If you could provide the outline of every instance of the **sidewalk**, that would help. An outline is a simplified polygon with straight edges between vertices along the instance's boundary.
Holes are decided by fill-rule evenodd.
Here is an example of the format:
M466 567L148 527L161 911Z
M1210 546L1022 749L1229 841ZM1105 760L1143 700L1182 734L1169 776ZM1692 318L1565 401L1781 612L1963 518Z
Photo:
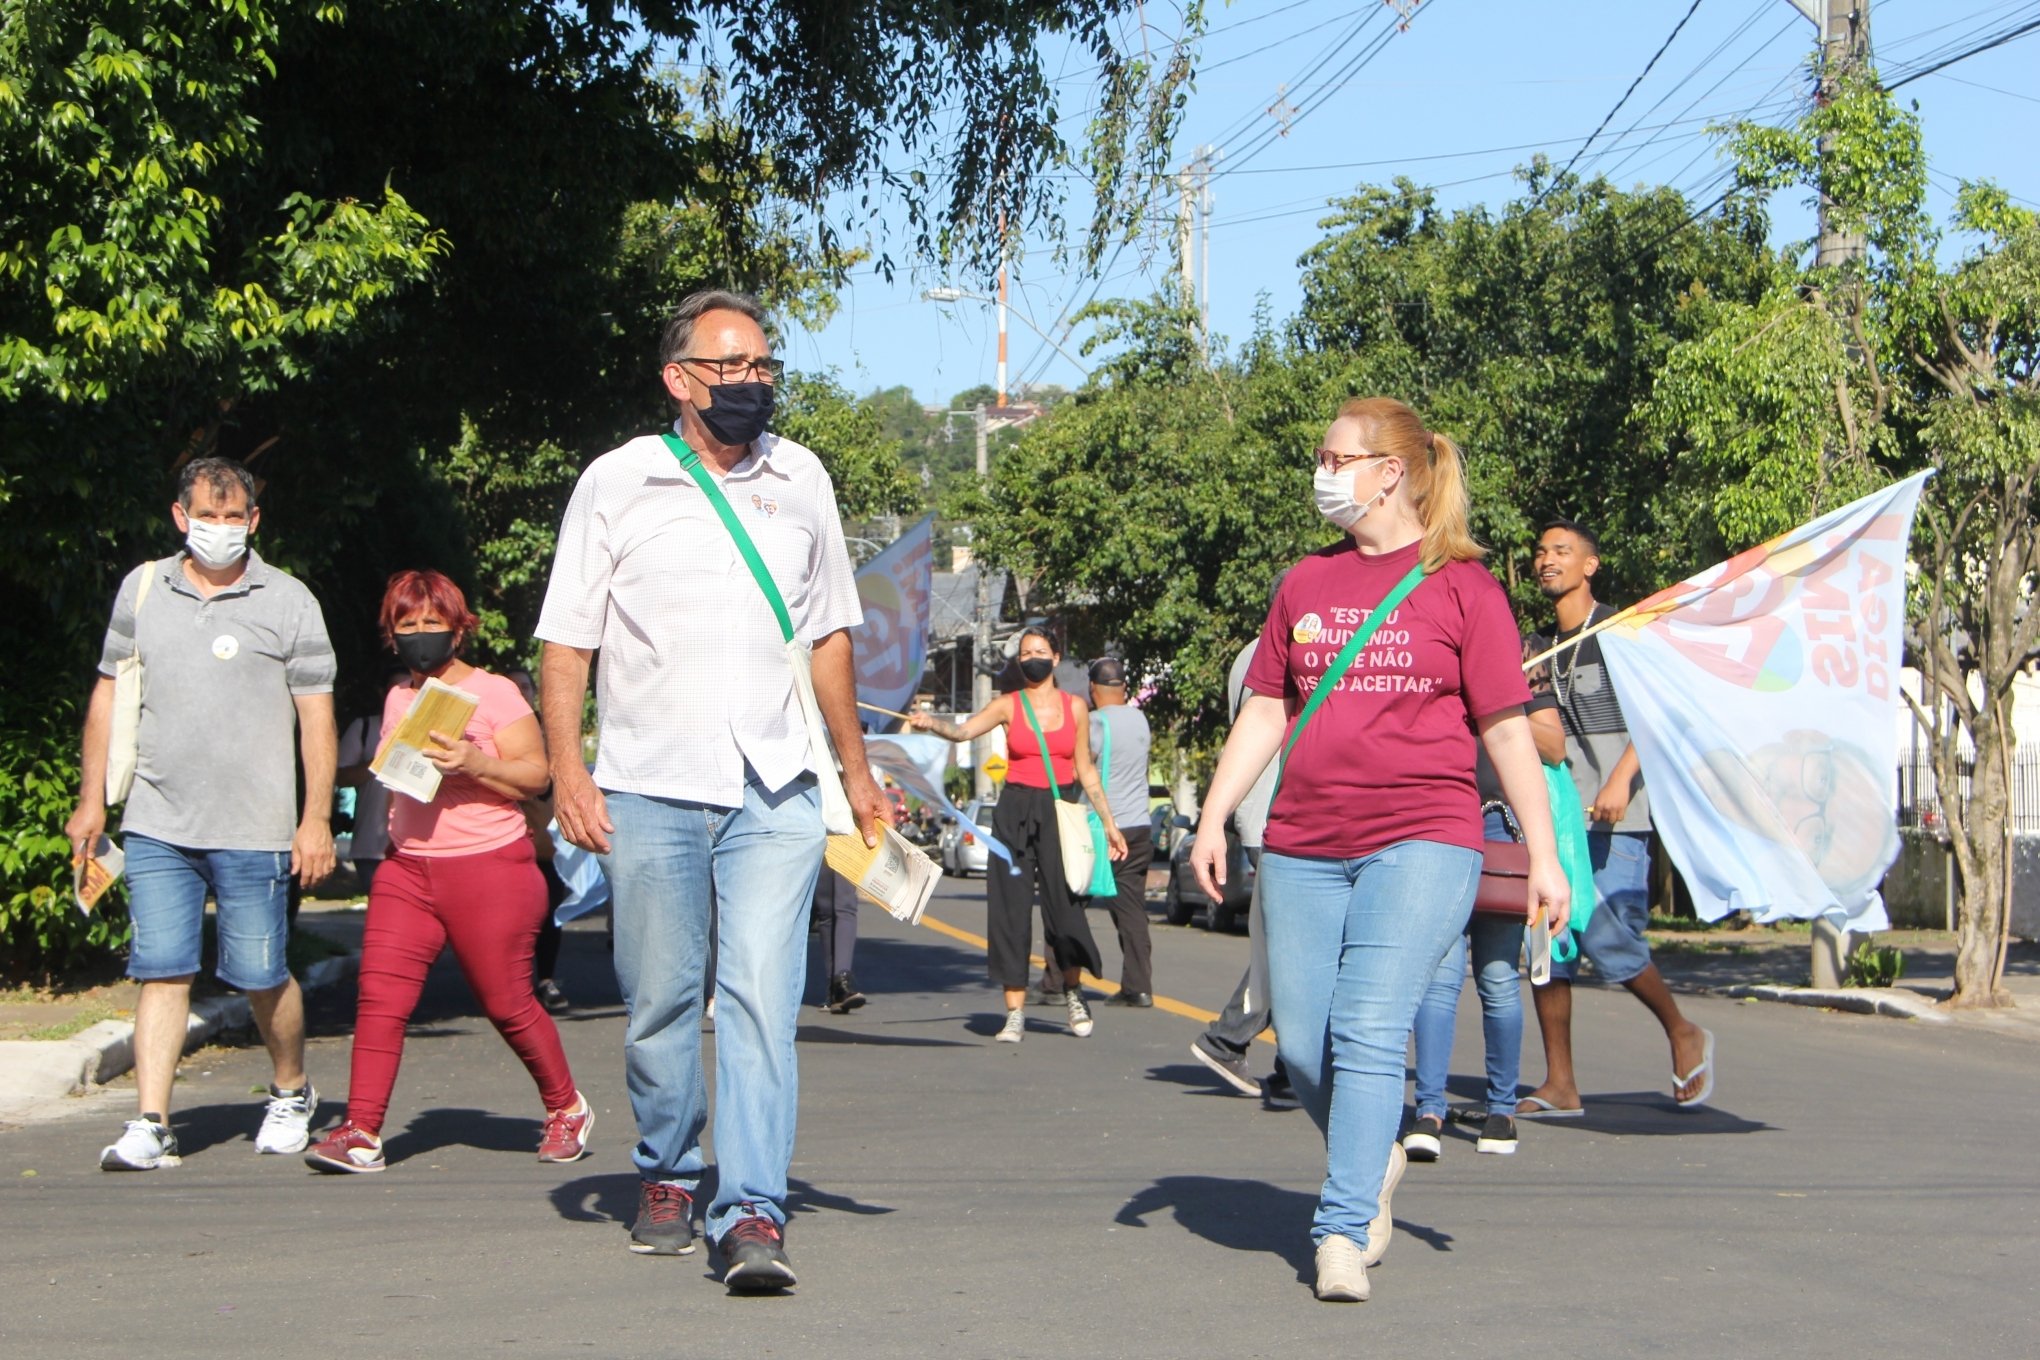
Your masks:
M0 1040L0 1123L16 1122L56 1100L85 1092L123 1076L132 1068L134 1024L131 1014L97 1021L68 1038ZM308 996L352 978L358 965L361 916L345 903L307 902L299 914L299 931L317 934L349 951L343 956L322 959L303 970L298 981ZM193 997L183 1050L189 1053L220 1033L244 1029L253 1024L246 997L231 993Z

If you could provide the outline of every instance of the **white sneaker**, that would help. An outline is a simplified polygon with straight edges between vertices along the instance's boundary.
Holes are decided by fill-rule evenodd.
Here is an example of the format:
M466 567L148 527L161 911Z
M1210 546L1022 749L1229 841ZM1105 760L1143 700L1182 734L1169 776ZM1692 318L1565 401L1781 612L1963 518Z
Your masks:
M1024 1011L1019 1009L1008 1010L1004 1024L995 1037L996 1042L1017 1044L1023 1040L1025 1027Z
M1316 1251L1316 1270L1315 1295L1319 1300L1361 1302L1369 1299L1371 1291L1366 1262L1359 1246L1343 1235L1332 1235L1319 1242Z
M263 1154L296 1154L304 1151L309 1143L309 1129L318 1105L317 1091L308 1081L298 1092L285 1094L272 1084L263 1120L255 1139L256 1151Z
M1391 1197L1407 1168L1407 1157L1401 1145L1392 1143L1390 1155L1379 1197L1377 1214L1368 1226L1368 1244L1364 1252L1364 1264L1370 1267L1380 1262L1388 1247L1393 1234L1393 1222L1391 1212Z
M105 1171L142 1171L181 1165L176 1140L168 1125L146 1118L139 1117L127 1121L120 1139L102 1150L100 1165Z
M1072 987L1065 992L1065 1004L1072 1033L1077 1037L1089 1037L1094 1029L1094 1022L1090 1010L1076 988Z

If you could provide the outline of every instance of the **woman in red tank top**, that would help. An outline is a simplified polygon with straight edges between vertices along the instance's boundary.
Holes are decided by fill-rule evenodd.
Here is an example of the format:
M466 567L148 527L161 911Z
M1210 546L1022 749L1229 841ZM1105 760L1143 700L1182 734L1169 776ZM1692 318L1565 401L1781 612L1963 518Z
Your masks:
M1098 771L1088 750L1088 706L1057 688L1053 676L1061 655L1047 629L1029 626L1021 635L1016 655L1024 686L1015 693L1002 695L959 725L916 712L909 725L956 742L971 740L999 726L1006 726L1009 768L1004 789L995 808L992 830L1014 855L1012 867L993 862L987 870L988 969L992 983L1002 988L1007 1017L996 1039L1017 1044L1024 1034L1023 1004L1028 977L1032 906L1038 886L1047 940L1061 974L1071 1031L1081 1038L1092 1033L1093 1020L1078 983L1083 967L1099 975L1103 965L1081 905L1067 889L1053 804L1057 795L1072 802L1080 786L1104 822L1112 860L1124 858L1127 848L1110 815Z

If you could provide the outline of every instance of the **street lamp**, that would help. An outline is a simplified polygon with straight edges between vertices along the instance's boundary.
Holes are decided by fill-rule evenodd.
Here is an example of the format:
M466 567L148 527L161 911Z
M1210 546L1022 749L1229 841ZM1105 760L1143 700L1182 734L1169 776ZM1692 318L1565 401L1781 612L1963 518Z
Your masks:
M955 287L937 287L923 290L920 297L927 302L950 303L967 300L1000 307L1002 317L1008 309L996 298ZM1093 376L1090 367L1073 355L1025 314L1015 310L1011 313L1017 317L1087 378Z

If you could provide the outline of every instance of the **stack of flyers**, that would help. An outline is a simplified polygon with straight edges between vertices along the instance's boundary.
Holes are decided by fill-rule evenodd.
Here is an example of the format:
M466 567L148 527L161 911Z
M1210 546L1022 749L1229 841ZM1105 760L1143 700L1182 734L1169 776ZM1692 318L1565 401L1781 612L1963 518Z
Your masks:
M81 910L89 916L97 902L121 875L124 869L124 852L107 836L103 834L98 837L89 853L74 858L74 897Z
M456 739L463 734L480 701L474 695L429 677L369 767L382 785L425 803L437 795L443 772L423 755L432 745L429 734L434 731Z

